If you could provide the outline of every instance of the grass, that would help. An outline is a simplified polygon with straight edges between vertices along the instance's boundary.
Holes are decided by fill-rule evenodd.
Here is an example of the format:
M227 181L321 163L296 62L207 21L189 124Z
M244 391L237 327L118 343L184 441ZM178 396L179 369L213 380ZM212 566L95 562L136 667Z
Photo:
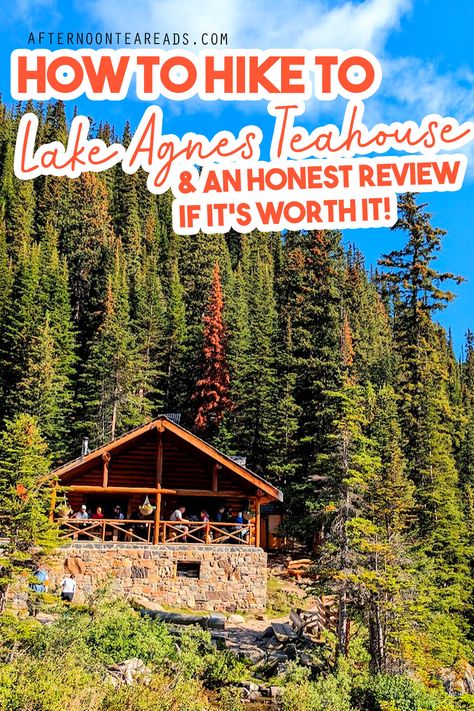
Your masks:
M281 617L289 614L290 609L301 606L301 599L297 593L284 588L281 579L273 575L269 574L267 584L267 603L266 614L270 617Z

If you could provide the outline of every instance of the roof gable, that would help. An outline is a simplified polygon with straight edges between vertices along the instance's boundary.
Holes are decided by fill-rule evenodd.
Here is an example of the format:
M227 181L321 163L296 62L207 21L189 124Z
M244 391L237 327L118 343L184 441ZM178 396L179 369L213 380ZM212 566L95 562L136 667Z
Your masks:
M110 453L127 447L132 442L136 441L154 429L161 431L167 430L182 440L230 471L254 485L271 498L282 501L284 496L281 491L261 477L235 461L189 431L173 422L163 415L155 420L137 428L84 456L63 465L55 470L51 474L57 477L66 485L70 478L86 471L106 453Z

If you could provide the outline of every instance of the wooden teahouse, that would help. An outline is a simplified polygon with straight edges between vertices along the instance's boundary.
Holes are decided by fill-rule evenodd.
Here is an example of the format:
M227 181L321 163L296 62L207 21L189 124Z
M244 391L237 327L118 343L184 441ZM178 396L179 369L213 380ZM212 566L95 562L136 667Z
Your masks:
M282 494L276 487L165 416L160 417L57 469L53 473L66 497L69 513L63 509L61 492L51 507L61 524L64 538L100 541L159 544L171 543L244 544L260 547L260 511L263 504L282 500ZM75 517L83 505L92 513L100 507L105 518L81 520ZM234 515L243 513L244 523L236 523L232 520L219 520L218 510L223 507ZM172 514L179 506L184 506L185 526L169 520ZM210 521L203 521L199 516L201 511L207 511ZM121 519L116 514L117 505L121 511Z

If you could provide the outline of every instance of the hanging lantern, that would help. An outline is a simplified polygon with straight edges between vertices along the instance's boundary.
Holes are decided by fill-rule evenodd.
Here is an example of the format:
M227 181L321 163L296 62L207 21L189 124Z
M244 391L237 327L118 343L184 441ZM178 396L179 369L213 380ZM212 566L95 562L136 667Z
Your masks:
M148 516L152 514L155 508L151 503L150 504L149 498L147 494L143 503L139 508L140 513L144 516Z

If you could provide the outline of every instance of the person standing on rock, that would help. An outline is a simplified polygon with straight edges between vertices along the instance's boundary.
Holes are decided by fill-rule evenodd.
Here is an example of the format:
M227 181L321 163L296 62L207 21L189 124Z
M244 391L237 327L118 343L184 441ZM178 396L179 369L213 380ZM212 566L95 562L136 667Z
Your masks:
M74 574L67 574L63 579L61 583L61 599L69 603L72 603L77 587L77 583L76 583Z

